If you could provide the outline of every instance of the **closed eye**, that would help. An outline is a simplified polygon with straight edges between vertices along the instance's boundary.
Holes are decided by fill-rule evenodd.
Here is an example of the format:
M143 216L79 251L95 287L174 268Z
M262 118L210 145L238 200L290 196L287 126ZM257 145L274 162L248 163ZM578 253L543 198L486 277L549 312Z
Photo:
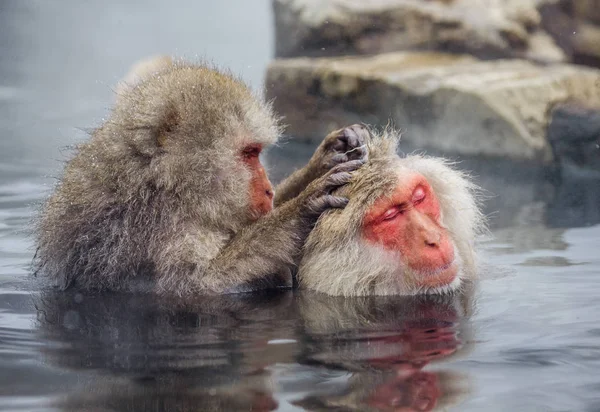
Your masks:
M404 210L399 206L394 206L386 211L382 216L381 219L383 221L387 221L391 220L395 218L399 215L403 214Z
M413 195L411 200L413 205L417 205L423 202L426 198L426 193L423 187L419 186L414 190Z

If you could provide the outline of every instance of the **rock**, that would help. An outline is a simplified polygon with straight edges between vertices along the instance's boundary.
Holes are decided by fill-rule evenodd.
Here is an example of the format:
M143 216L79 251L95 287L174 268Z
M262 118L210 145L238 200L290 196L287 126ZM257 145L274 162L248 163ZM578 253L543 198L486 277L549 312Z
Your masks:
M574 99L590 105L600 105L600 70L564 64L541 67L524 60L479 61L471 57L428 52L399 52L367 57L350 57L321 59L301 58L276 60L269 66L266 78L267 96L274 99L275 110L282 115L291 135L319 140L333 129L358 121L384 126L389 120L405 130L403 139L410 144L425 148L435 148L447 153L493 156L547 163L553 161L553 151L546 137L550 109L558 103Z
M549 34L563 51L570 61L574 63L600 67L600 0L563 0L559 1L544 1L538 5L541 18L541 25L545 32Z
M600 24L600 0L570 0L569 3L575 17L582 20L587 20L591 22L596 24Z
M273 0L276 32L276 57L351 55L352 54L372 54L384 52L408 50L434 50L470 54L483 58L524 57L547 62L563 61L565 57L561 49L557 47L551 37L539 29L540 15L536 7L541 0L369 0Z
M600 66L600 26L583 23L579 23L579 24L573 35L573 45L574 61L595 66Z
M583 174L600 176L600 107L591 107L575 102L568 102L556 105L551 112L551 118L547 133L549 142L553 150L555 159L562 165L562 170L579 175Z

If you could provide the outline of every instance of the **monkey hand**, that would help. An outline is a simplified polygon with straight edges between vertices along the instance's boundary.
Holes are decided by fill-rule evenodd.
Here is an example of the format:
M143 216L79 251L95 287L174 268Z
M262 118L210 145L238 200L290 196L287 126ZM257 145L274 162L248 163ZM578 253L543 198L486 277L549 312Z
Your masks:
M353 161L359 161L366 162L368 155L366 144L371 135L367 127L359 124L356 124L333 132L328 135L319 146L306 166L298 170L278 185L275 191L275 197L274 202L276 206L280 205L291 199L295 198L305 191L310 186L312 182L322 177L335 167Z
M317 149L312 161L313 161L320 170L326 171L339 164L354 160L367 160L368 154L366 144L370 137L370 132L367 127L361 124L355 124L333 132L326 136L322 143Z
M356 170L364 164L365 160L361 159L359 160L352 160L335 166L324 175L313 181L299 197L301 204L301 215L304 217L314 221L326 210L333 208L344 208L347 204L349 200L346 198L330 194L337 189L349 183L352 177L351 172Z

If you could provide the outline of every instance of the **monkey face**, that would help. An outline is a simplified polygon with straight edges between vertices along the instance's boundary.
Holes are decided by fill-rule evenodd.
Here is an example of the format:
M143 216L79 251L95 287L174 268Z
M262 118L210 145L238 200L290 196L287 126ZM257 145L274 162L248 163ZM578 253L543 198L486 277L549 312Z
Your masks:
M251 144L244 147L241 154L242 160L251 173L251 179L249 185L249 189L250 209L252 218L256 219L270 212L273 208L273 204L274 192L271 183L259 158L262 148L260 144Z
M444 159L419 156L399 157L393 149L393 140L376 136L369 146L369 162L353 174L353 180L342 193L351 200L344 210L331 212L321 217L306 242L298 277L301 286L332 295L356 296L363 295L398 295L441 294L459 290L464 281L476 278L476 265L473 247L475 236L485 230L485 221L479 209L476 187L465 174L452 168Z
M261 151L275 142L279 134L279 128L270 106L255 97L245 84L230 76L207 67L189 65L182 62L174 62L171 67L142 81L135 87L121 92L112 124L116 129L110 135L123 136L127 150L140 154L147 167L136 171L135 178L143 172L145 180L155 181L154 186L176 192L178 198L187 197L185 204L192 205L193 212L202 211L202 216L211 221L225 221L237 227L266 214L273 208L273 189L259 158Z
M362 235L365 240L392 252L398 252L400 263L412 272L416 286L430 288L442 287L451 284L457 276L458 268L455 258L454 244L446 229L441 224L440 204L433 190L424 176L414 171L403 171L399 177L396 187L391 194L377 199L372 207L368 209L363 220Z

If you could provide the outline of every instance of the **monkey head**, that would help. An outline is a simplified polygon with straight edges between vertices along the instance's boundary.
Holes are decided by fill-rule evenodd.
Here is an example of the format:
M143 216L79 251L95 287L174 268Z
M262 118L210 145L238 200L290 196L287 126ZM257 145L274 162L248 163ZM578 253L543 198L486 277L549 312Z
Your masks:
M131 186L152 186L160 192L180 199L182 204L191 205L196 212L202 211L203 219L223 222L223 213L228 214L228 220L244 219L253 221L273 209L273 189L260 160L261 151L276 141L280 131L270 106L259 99L239 80L229 74L201 65L194 65L162 59L152 68L136 67L140 73L136 83L120 88L113 115L103 127L113 130L115 139L109 144L119 147L111 151L111 157L119 156L125 162L135 162L139 165L124 165L124 170L136 170L134 174L124 174L133 181L121 186L131 191Z
M473 244L476 236L485 226L476 195L478 190L465 174L452 168L449 162L443 159L412 155L401 158L396 154L399 137L390 130L380 135L374 135L368 144L369 160L362 168L354 172L351 183L339 191L351 200L344 210L329 211L321 217L306 243L298 277L301 286L333 295L405 295L445 293L459 289L463 281L473 279L476 273Z

